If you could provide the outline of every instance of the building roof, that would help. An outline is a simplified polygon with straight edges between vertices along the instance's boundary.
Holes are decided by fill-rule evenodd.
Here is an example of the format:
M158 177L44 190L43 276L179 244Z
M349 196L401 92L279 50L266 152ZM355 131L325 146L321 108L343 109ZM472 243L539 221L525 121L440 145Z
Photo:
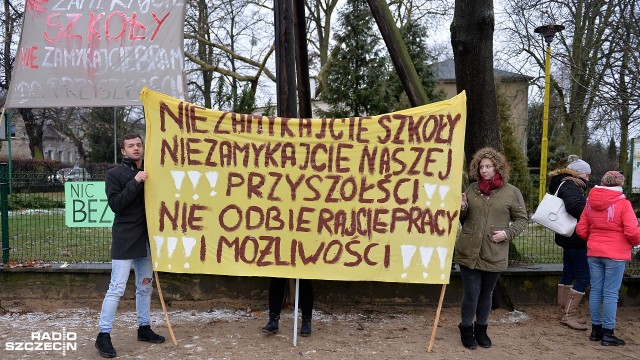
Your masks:
M431 66L437 80L445 82L455 82L456 78L455 73L455 67L453 59L447 59L437 63L432 64ZM498 79L510 81L522 80L523 81L529 81L532 77L520 74L498 69L494 68L494 76Z
M56 141L62 141L67 139L67 137L63 135L52 127L50 124L45 123L43 127L43 139L51 140Z

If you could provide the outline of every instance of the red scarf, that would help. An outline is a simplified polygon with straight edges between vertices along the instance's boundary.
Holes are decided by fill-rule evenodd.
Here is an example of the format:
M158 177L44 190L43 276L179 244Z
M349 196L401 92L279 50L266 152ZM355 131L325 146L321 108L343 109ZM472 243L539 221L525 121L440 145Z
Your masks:
M481 177L478 182L480 191L487 196L489 196L491 191L498 188L502 187L504 184L504 182L500 174L501 173L496 172L496 173L491 179L487 180Z

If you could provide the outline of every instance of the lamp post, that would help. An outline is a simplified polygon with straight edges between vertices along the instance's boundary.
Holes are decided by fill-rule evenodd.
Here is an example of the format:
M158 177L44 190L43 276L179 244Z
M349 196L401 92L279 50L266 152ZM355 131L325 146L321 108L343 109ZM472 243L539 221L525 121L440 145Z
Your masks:
M550 69L551 47L551 43L556 33L562 31L565 27L561 25L550 24L550 25L539 26L533 31L542 35L547 44L545 58L545 87L543 111L543 122L541 148L540 172L539 197L539 202L541 202L543 197L546 192L547 161L548 135L548 116L549 108L550 86Z

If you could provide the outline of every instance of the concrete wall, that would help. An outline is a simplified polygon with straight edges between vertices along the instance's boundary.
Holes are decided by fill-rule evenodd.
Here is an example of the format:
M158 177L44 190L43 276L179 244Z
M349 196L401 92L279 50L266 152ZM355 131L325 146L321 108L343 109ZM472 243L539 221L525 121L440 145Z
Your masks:
M109 264L85 266L74 264L71 269L0 269L0 299L87 299L101 300L106 292L110 277ZM323 281L318 280L313 282L316 301L320 304L380 304L437 305L443 285L429 285L371 282ZM260 277L244 277L192 274L159 273L160 283L165 300L169 301L190 300L241 299L267 304L267 299L269 279ZM557 286L560 276L555 265L552 269L543 266L534 268L511 268L501 276L501 282L515 307L555 303ZM640 306L640 278L625 278L620 297L620 306ZM458 305L461 297L461 283L458 271L454 271L446 288L444 305ZM133 273L125 294L125 298L135 299Z

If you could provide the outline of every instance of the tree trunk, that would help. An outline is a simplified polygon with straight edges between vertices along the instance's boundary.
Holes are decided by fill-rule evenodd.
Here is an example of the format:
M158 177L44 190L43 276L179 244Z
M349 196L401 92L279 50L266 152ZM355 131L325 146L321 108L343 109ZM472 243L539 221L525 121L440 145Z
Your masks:
M276 60L277 116L293 118L297 117L295 61L295 50L294 46L295 42L293 30L293 7L290 1L282 0L278 0L274 1Z
M451 40L454 56L457 92L466 91L467 101L467 121L465 139L465 155L468 159L479 149L486 146L491 146L503 152L499 128L497 97L493 69L493 46L494 16L492 0L456 0L453 23L451 25ZM493 306L506 308L512 310L513 304L506 290L499 279L493 293Z
M627 183L631 189L632 172L633 168L628 168L629 155L628 151L629 141L629 125L631 121L628 101L627 103L622 105L620 109L620 132L621 136L620 143L619 168L625 176Z
M501 151L503 149L499 131L499 124L497 110L497 102L493 68L493 39L494 23L493 0L455 0L454 18L451 27L451 40L454 56L457 89L458 93L466 90L467 102L467 123L465 141L465 155L468 159L479 149L485 146L491 146Z
M204 39L210 40L208 21L209 11L208 6L205 0L199 0L198 5L198 36ZM212 108L212 93L213 71L208 69L202 69L201 71L203 82L203 87L202 89L204 101L204 106L207 108ZM198 57L207 63L212 64L213 62L212 49L208 44L198 41L197 44ZM222 105L217 104L219 108Z
M36 117L31 108L21 108L18 110L22 117L25 125L25 129L29 140L29 147L31 154L32 158L37 159L43 159L43 129L42 125L38 122Z
M621 136L620 145L619 168L623 173L630 189L632 174L626 170L632 171L633 167L628 170L628 148L629 126L631 121L630 100L628 94L631 93L627 84L627 78L630 74L629 64L630 60L630 55L629 50L624 51L622 56L618 84L618 90L620 102L619 111L620 130ZM630 42L630 32L625 32L625 40Z
M408 52L399 30L396 25L386 1L376 0L368 0L368 3L389 52L397 74L400 79L404 89L412 106L418 106L426 104L428 101L427 95Z
M309 65L307 43L306 20L304 0L294 0L293 5L294 18L295 48L295 55L297 80L298 86L297 85L298 99L299 117L304 118L312 118L311 93L309 78Z

